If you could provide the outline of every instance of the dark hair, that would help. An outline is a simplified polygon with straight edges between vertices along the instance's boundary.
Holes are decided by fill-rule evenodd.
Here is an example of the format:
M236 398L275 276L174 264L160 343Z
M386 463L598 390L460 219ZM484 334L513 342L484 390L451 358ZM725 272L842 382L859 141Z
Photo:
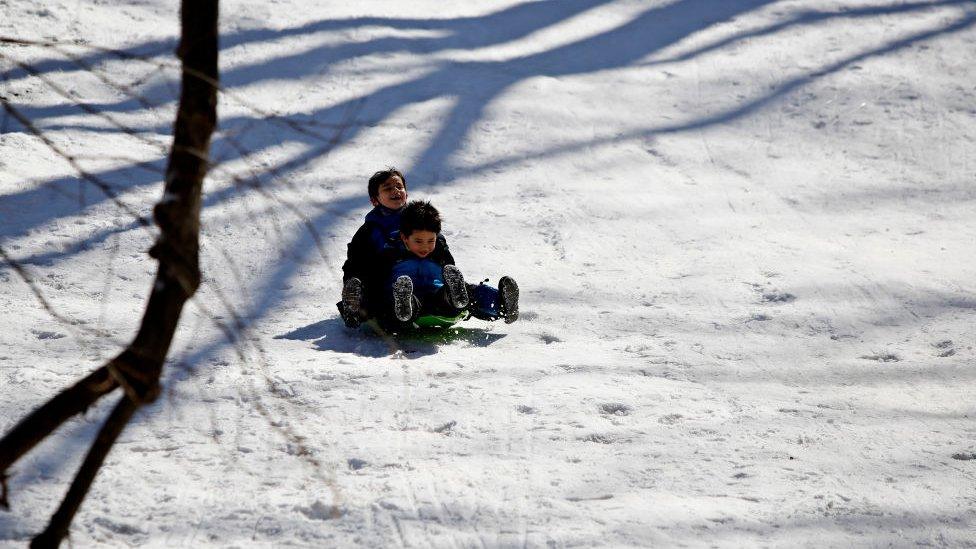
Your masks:
M389 167L388 169L375 172L370 178L368 182L368 194L371 199L377 198L379 186L392 176L398 176L403 182L405 189L406 187L406 178L396 167Z
M441 229L441 218L437 209L430 204L430 202L417 200L409 202L401 214L400 223L400 230L401 234L408 237L414 232L420 230L430 231L436 233L440 233Z

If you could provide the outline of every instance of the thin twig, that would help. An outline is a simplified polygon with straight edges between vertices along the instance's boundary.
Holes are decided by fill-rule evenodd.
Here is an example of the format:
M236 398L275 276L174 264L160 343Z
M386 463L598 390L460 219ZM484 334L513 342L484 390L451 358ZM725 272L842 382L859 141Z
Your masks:
M193 296L200 284L199 253L200 204L210 141L216 122L216 89L184 73L179 107L166 174L163 199L154 207L154 219L161 233L149 254L158 260L158 270L139 330L131 344L117 357L70 389L62 392L22 421L0 441L0 472L5 473L10 465L66 420L115 387L121 386L126 393L103 427L48 528L33 541L32 547L56 547L67 533L71 520L87 493L110 448L137 408L158 397L160 375L186 301ZM217 76L217 0L202 2L183 0L181 7L182 42L180 52L184 65ZM62 151L4 98L0 97L6 110L88 180L101 183L96 177L84 171L75 159ZM117 203L123 205L107 185L97 185Z
M76 157L65 152L39 129L25 116L21 113L4 97L0 95L0 102L5 110L32 134L41 140L49 149L69 163L74 170L86 181L94 185L106 195L114 204L135 219L140 226L148 230L151 224L145 216L140 215L131 207L119 198L108 182L84 169L78 162Z
M131 136L157 149L162 155L168 151L166 146L140 134L117 120L113 117L104 112L99 110L92 106L82 102L77 101L69 92L42 73L30 65L0 53L0 58L9 60L21 68L29 74L41 80L48 88L52 90L58 95L70 101L76 106L87 113L107 121L111 125Z
M306 126L323 128L331 130L341 130L348 126L348 121L336 123L327 123L311 120L300 122L284 117L279 113L263 109L252 103L239 94L222 86L219 81L191 68L183 67L174 61L153 59L147 55L139 55L101 46L86 44L67 44L68 46L88 49L96 52L112 55L120 59L137 61L150 64L161 70L173 69L195 77L211 85L222 94L254 113L267 120L289 128L298 133L323 141L330 141L331 137L308 129ZM63 43L50 40L32 40L0 36L0 43L6 43L33 46L56 50L63 54Z
M94 336L110 338L110 333L101 329L84 326L79 326L78 323L64 316L57 312L46 298L43 293L25 267L12 257L8 253L1 245L0 247L0 257L17 275L28 287L42 307L47 313L66 329L72 332L77 337L76 331L84 332Z
M7 473L4 471L0 471L0 508L7 510L10 509L8 497L8 487L7 483L8 477Z
M1 441L6 457L0 451L0 481L5 481L7 467L67 419L87 407L101 396L122 384L127 393L105 425L60 508L46 531L35 540L35 544L60 541L113 442L140 403L154 397L165 349L156 367L150 357L142 354L147 350L142 328L134 343L120 355L71 388L64 391L23 421ZM263 119L326 143L319 151L328 152L340 142L362 102L351 103L345 120L328 137L305 126L334 127L313 121L299 122L256 107L236 94L220 88L217 78L185 64L180 68L185 87L193 79L234 100ZM196 267L196 257L166 243L167 229L164 205L171 195L167 193L155 212L163 233L153 250L162 270L167 262L180 296L173 295L165 299L183 301L193 295L200 280L187 270ZM67 154L4 97L0 97L4 108L4 124L13 117L56 154L66 160L82 179L94 185L146 229L150 223L121 201L107 181L83 168L79 161L95 159L89 156ZM260 357L259 368L270 392L279 397L288 397L271 377L267 353L260 343L249 336L246 322L219 288L214 286L215 294L233 319L230 326L218 321L199 300L190 300L223 332L229 341L253 346ZM296 216L310 233L324 260L324 246L312 221L293 204L262 188L260 175L250 162L251 152L227 131L228 143L244 160L252 175L250 187ZM299 455L312 466L314 472L331 487L337 501L340 496L333 480L323 476L323 466L289 425L273 420L271 412L252 385L251 391L255 408L273 427L298 448ZM57 51L109 86L140 102L148 110L159 106L126 86L103 74L84 59L66 52L61 43L20 40L0 37L0 42L48 47ZM13 60L17 65L89 114L102 118L121 131L157 148L159 144L93 106L80 103L56 83L28 64ZM171 150L169 172L176 156L182 154L205 163L208 157L206 146L185 145L177 138ZM156 65L154 70L141 77L143 81L174 65L107 48L90 47L124 59L135 59ZM25 280L45 308L55 316L59 317L27 274L7 253L4 257ZM160 311L154 309L156 293L173 293L174 289L157 275L157 290L150 299L144 321ZM133 166L150 171L159 171L154 162L132 162ZM272 167L271 176L294 189L291 181ZM35 440L22 440L17 445L7 444L11 437L26 435ZM244 347L234 344L243 365L247 363ZM244 178L232 174L235 184L241 184ZM172 182L167 175L167 187ZM2 495L6 498L5 484Z

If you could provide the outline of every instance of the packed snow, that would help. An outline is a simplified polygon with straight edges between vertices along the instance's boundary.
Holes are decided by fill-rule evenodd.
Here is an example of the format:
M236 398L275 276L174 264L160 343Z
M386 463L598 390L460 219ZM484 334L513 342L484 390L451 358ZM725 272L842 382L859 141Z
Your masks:
M204 285L184 312L159 401L140 411L118 441L71 527L73 546L613 547L638 546L976 546L976 354L976 5L970 0L749 0L373 1L222 1L220 122L205 190L202 242ZM0 247L23 267L30 284L7 262L0 265L0 428L5 433L24 415L117 353L135 334L157 264L146 255L157 231L137 223L159 199L178 92L177 1L0 1L0 35L33 44L0 43L0 94L10 107L0 114ZM512 325L471 320L443 333L393 338L344 327L336 311L346 245L367 211L366 178L391 164L405 171L411 199L429 199L445 216L444 235L469 282L512 275L521 287L521 319ZM10 511L0 511L0 546L20 547L44 529L118 392L114 393L27 455L10 470ZM119 198L113 202L92 181L104 182Z

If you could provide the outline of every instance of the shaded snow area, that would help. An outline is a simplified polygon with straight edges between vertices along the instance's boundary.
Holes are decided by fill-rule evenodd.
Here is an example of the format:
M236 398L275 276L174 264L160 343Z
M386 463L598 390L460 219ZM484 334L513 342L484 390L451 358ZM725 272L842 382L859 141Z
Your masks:
M976 360L976 4L968 1L754 0L370 1L242 0L222 2L220 119L202 217L203 287L184 312L159 400L139 412L113 449L71 527L73 546L610 547L976 546ZM6 433L24 415L117 353L135 334L157 265L145 254L158 231L137 224L159 198L178 92L178 4L171 0L127 2L0 0L0 35L35 42L0 45L0 92L9 107L0 116L0 243L51 309L6 261L0 270L0 429ZM411 199L429 199L440 209L453 254L469 282L511 275L521 284L521 319L512 325L470 320L447 332L389 339L344 327L336 312L347 243L367 212L366 179L391 163L405 170ZM20 547L45 527L118 392L63 427L11 469L9 511L0 511L0 546Z

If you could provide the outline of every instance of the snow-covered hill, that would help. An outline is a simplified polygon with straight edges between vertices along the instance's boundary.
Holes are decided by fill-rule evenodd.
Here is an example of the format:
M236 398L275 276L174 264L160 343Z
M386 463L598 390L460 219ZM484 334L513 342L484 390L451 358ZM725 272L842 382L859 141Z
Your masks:
M976 321L976 5L971 1L576 0L516 2L242 0L222 3L220 130L212 149L216 165L207 182L203 235L205 284L184 315L161 397L126 429L72 526L75 546L619 546L976 546L976 363L972 346ZM9 106L0 119L0 247L24 267L56 318L10 265L0 265L0 429L5 431L32 409L117 352L134 335L156 266L145 253L155 234L134 222L159 198L177 91L177 2L149 0L127 3L0 0L0 35L55 45L0 44L0 93ZM471 320L441 337L386 339L344 328L335 311L346 244L367 211L366 178L391 163L406 171L411 198L430 199L441 211L454 255L469 281L512 274L522 287L522 319L511 326ZM115 394L17 463L10 480L12 511L0 513L0 545L21 546L48 523ZM245 324L232 344L216 325ZM108 184L120 203L108 199L91 181Z

